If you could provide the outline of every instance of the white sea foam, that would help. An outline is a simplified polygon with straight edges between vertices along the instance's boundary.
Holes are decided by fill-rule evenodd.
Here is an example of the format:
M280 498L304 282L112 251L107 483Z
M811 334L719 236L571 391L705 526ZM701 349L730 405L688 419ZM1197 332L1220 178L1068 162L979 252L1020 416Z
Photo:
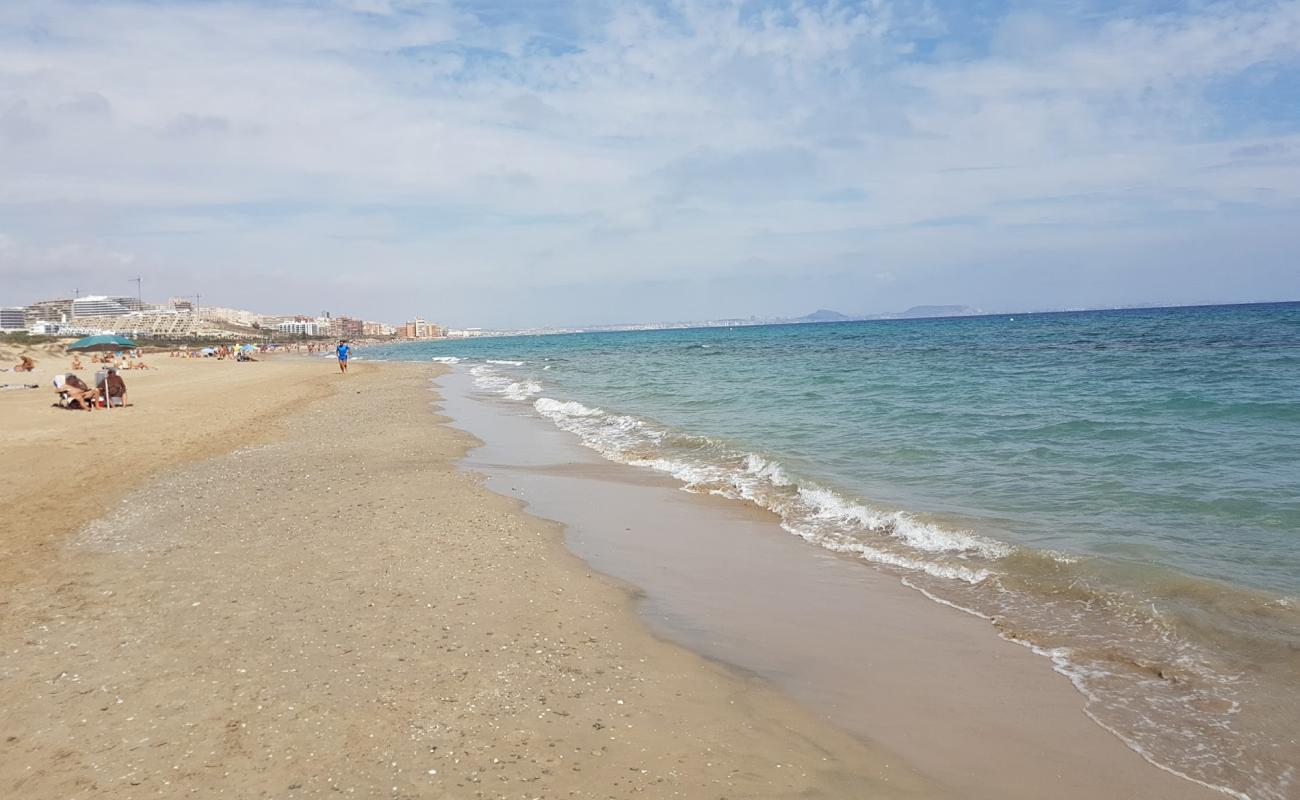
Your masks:
M558 401L550 398L542 397L535 401L534 406L538 412L558 422L562 419L573 417L586 417L598 415L603 413L599 408L590 408L574 401Z
M812 528L804 527L786 521L781 524L784 529L824 548L836 552L852 554L868 561L925 573L935 577L975 584L984 582L992 573L986 569L973 569L959 565L946 564L909 556L870 545L858 539Z
M541 385L531 380L516 380L498 373L486 365L480 365L471 368L470 372L474 379L475 385L481 389L499 394L510 400L523 401L538 394L542 391Z
M970 553L993 559L1001 558L1010 554L1011 548L1006 544L983 538L968 531L952 530L919 521L905 511L883 511L850 501L829 490L813 486L798 489L800 498L813 509L816 518L832 520L846 526L877 532L885 532L916 549L934 553Z
M996 618L974 609L958 604L934 594L923 587L918 585L904 576L900 581L903 585L917 591L929 599L940 604L963 612L991 622Z
M675 456L660 447L668 432L634 417L612 414L574 402L541 397L534 401L535 410L564 430L577 434L583 443L608 459L665 473L681 481L686 490L745 500L780 515L784 529L826 549L858 555L867 560L967 583L980 583L991 575L988 569L927 559L926 554L997 559L1011 553L1011 547L966 531L950 530L918 520L903 511L883 511L847 499L830 490L811 484L799 484L790 478L777 461L753 453L733 454L702 438L697 439L705 456ZM887 546L892 539L905 547Z
M542 391L542 387L536 382L529 380L530 381L513 382L505 388L503 393L508 399L522 401L538 394Z
M1093 722L1117 738L1151 765L1168 773L1239 800L1252 800L1251 796L1228 787L1205 781L1173 767L1153 755L1140 739L1108 723L1094 711L1093 704L1103 704L1107 698L1100 697L1092 688L1091 682L1108 677L1111 673L1105 670L1089 667L1074 660L1072 650L1064 647L1044 647L1001 631L1000 638L1022 645L1034 653L1051 660L1054 671L1067 678L1087 701L1084 712Z
M461 363L462 359L454 356L437 356L431 358L431 361L441 363L454 365L455 364Z
M755 454L747 454L745 461L745 470L759 480L764 480L775 486L789 486L793 483L786 475L778 462L765 459Z
M506 360L498 360L488 359L484 362L488 364L511 366L522 366L526 363L522 361Z

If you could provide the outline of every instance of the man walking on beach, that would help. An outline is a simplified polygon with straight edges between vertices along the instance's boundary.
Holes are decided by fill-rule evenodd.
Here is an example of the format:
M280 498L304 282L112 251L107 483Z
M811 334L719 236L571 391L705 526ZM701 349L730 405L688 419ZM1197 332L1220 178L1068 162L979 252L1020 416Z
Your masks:
M347 340L340 340L336 350L341 373L347 373L347 364L350 353L350 347Z

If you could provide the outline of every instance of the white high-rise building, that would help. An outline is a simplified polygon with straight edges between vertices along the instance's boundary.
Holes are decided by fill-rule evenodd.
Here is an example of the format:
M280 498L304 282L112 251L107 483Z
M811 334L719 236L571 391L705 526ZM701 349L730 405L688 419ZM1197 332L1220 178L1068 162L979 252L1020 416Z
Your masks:
M26 320L26 313L24 307L0 307L0 331L18 331L27 329Z
M120 316L128 314L131 309L117 299L104 296L88 296L72 300L72 318L98 316Z
M40 301L26 307L26 313L29 323L40 321L59 323L68 321L71 316L72 298Z
M310 321L286 321L279 323L277 327L280 332L297 335L315 336L320 335L318 321L312 320Z

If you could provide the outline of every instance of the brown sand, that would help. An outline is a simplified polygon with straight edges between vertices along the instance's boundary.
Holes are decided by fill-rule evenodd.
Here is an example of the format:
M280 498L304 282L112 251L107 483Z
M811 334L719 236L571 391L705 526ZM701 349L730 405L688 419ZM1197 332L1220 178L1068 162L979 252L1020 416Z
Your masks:
M304 399L328 390L330 373L322 364L301 359L248 363L211 359L171 358L165 355L145 356L152 369L122 371L133 408L71 412L54 408L53 375L70 371L71 357L53 352L59 348L53 344L35 348L4 347L2 365L11 366L22 351L31 354L38 364L34 373L0 373L0 383L40 384L40 388L0 391L0 414L5 434L0 442L4 536L0 536L0 586L14 581L42 562L34 553L74 531L100 514L125 490L179 463L191 462L224 452L268 434L281 414L300 406ZM89 384L102 367L83 355L79 376Z
M631 595L565 552L556 527L527 517L453 466L472 440L438 424L427 408L427 367L357 365L345 380L319 360L245 364L153 358L159 372L126 375L134 408L92 413L51 410L48 390L0 394L7 435L0 448L5 491L0 538L0 797L305 796L424 797L914 797L934 794L923 779L816 719L762 685L649 636L630 611Z

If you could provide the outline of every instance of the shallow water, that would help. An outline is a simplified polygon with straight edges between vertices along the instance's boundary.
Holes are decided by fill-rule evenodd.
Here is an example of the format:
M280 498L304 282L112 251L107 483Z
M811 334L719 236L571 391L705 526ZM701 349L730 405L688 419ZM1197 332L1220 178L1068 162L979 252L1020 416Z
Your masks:
M989 618L1001 633L1051 658L1087 697L1089 714L1152 760L1191 778L1255 798L1293 797L1300 754L1294 734L1300 724L1300 423L1300 304L1267 305L491 339L367 349L366 357L463 359L482 389L530 407L610 459L667 472L691 488L751 502L779 514L786 530L822 547L859 556L932 597Z

